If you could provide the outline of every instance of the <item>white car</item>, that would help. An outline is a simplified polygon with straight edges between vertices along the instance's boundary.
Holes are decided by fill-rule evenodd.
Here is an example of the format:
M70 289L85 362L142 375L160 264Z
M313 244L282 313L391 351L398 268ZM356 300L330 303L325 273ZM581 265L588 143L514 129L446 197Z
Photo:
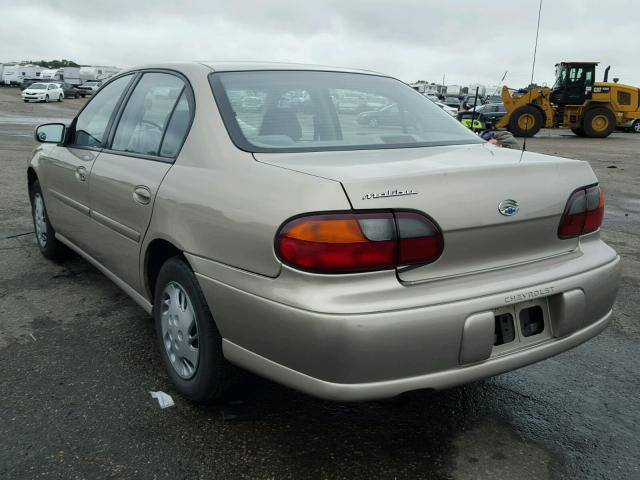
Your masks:
M618 125L618 128L625 131L629 132L640 133L640 118L636 119L634 119L627 122L621 125Z
M79 90L80 94L83 98L87 95L92 95L102 86L102 81L96 81L88 81L81 85L78 85L77 88Z
M449 107L449 106L441 102L437 101L438 102L433 102L446 112L452 116L456 116L458 112L458 109L456 108Z
M25 103L31 100L47 102L55 100L61 102L64 98L64 93L59 84L53 83L34 83L22 92L22 97Z

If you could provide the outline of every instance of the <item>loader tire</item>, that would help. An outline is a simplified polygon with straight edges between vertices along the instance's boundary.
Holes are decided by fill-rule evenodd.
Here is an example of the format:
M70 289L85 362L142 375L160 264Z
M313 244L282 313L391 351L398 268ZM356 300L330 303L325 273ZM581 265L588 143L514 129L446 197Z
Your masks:
M518 108L511 114L508 125L508 129L515 137L532 137L542 128L543 120L542 113L537 108L527 105Z
M576 135L580 137L584 137L586 136L584 130L580 127L576 128L572 128L571 131Z
M582 122L582 128L586 137L597 138L604 138L609 136L615 129L616 125L616 121L614 113L606 107L598 107L587 110L584 115Z

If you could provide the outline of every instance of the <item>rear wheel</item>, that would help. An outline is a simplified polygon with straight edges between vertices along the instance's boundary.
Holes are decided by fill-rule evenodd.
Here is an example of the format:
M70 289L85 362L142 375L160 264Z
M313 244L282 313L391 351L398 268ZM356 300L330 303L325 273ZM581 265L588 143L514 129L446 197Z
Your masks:
M220 397L228 386L231 367L224 358L222 351L222 339L194 274L187 264L181 258L173 257L165 262L161 268L156 281L153 313L160 350L170 378L179 392L194 402L207 403Z
M40 252L47 258L54 260L64 258L66 251L66 247L55 238L55 232L49 220L43 197L41 188L37 180L32 187L31 192L31 196L32 214L36 238Z
M543 120L542 112L535 107L527 105L516 109L511 115L508 126L508 130L516 137L532 137L542 128Z
M607 108L603 107L598 107L588 110L584 115L581 128L584 130L585 136L593 138L603 138L609 136L614 131L616 124L615 116L613 112Z

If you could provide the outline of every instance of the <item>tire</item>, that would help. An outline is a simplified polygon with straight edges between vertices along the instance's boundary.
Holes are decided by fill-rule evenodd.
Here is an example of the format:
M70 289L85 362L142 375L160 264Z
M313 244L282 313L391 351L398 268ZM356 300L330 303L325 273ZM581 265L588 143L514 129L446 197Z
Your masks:
M585 134L582 128L580 127L576 128L573 128L571 129L574 134L580 137L585 137Z
M508 129L515 137L531 137L538 133L542 127L543 121L543 116L539 109L530 105L526 105L518 108L512 113L509 120Z
M582 128L586 136L592 138L604 138L609 136L615 129L616 125L616 121L614 113L606 107L597 107L587 110L585 113L582 120Z
M50 99L49 100L49 96L48 93L45 97L45 98L44 102L47 103L49 103Z
M26 99L22 100L26 103L28 103L28 100Z
M31 194L32 216L37 243L40 251L44 257L53 260L59 260L64 258L68 251L66 247L55 238L55 231L50 223L39 182L36 180L31 189Z
M221 397L229 385L231 366L224 358L222 351L222 339L194 274L188 265L177 256L166 261L159 271L155 289L153 314L160 351L169 376L180 394L197 403L208 403Z
M56 101L61 102L63 101L63 95L61 95L63 94L59 95L58 100Z
M77 93L75 93L74 96L75 99L78 99L79 98L79 94Z
M630 131L634 133L640 133L640 119L636 119L632 124L631 129Z
M86 95L85 94L81 94L81 97L84 98L85 98Z
M374 128L378 127L379 123L377 119L375 118L371 118L370 120L369 118L368 125L369 127Z

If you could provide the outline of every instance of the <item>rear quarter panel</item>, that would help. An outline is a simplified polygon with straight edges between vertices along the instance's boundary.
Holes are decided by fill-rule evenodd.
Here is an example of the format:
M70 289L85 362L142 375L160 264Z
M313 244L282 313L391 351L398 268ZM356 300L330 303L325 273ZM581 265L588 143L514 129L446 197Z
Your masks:
M151 222L143 243L140 267L144 274L144 253L151 241L157 238L167 239L184 252L262 275L274 277L280 273L280 263L274 253L274 238L279 227L287 218L301 213L323 210L348 210L350 205L339 182L257 162L251 153L239 150L231 141L218 111L207 77L210 70L191 68L183 70L193 86L196 99L196 110L193 124L178 158L158 190Z

